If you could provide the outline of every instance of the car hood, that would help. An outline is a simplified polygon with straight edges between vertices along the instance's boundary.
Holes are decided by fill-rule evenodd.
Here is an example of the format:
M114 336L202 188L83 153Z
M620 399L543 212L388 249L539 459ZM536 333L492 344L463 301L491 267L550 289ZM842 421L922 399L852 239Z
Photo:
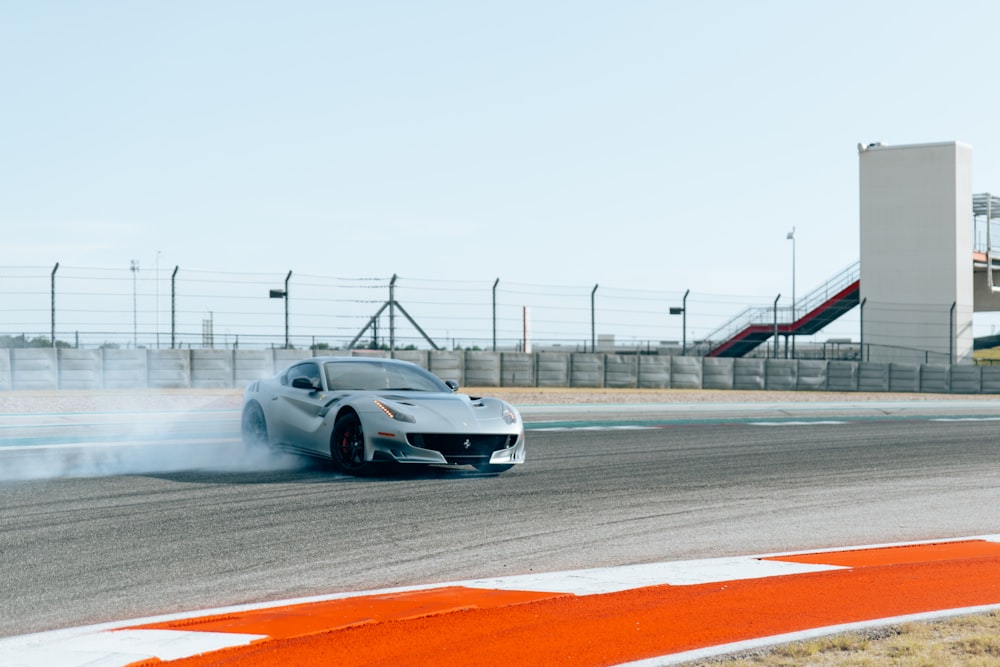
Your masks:
M395 405L409 412L416 418L418 427L422 425L431 425L438 419L453 426L465 425L471 427L492 422L503 424L501 402L496 399L473 399L461 394L433 394L414 392L380 392L374 397Z

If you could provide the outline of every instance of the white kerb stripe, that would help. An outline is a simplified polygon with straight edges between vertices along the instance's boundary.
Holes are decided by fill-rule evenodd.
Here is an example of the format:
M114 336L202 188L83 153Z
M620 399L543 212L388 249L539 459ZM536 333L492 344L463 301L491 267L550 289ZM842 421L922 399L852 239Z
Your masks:
M751 557L722 558L633 565L610 568L599 568L564 572L544 573L467 581L461 585L478 588L509 590L519 590L587 595L616 592L645 587L663 585L690 585L847 569L839 566L763 560Z
M231 647L246 645L267 636L243 634L164 630L122 630L118 631L106 631L72 637L46 644L0 651L0 664L9 667L49 667L56 665L63 667L119 667L155 657L164 660L173 660Z

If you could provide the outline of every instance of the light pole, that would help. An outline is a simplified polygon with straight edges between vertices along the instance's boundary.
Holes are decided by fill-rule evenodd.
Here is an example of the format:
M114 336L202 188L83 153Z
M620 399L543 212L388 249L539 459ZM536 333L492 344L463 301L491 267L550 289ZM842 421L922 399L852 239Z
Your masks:
M176 265L171 275L171 349L175 349L176 327L176 276L179 269L179 265Z
M595 284L593 289L591 292L591 351L592 353L596 352L595 318L595 294L598 288L598 284Z
M283 290L277 290L273 289L269 290L269 298L280 298L284 300L284 317L285 349L290 349L289 338L288 307L288 297L289 281L292 275L292 271L289 271L285 278Z
M136 284L137 274L139 270L139 264L138 260L131 260L130 269L133 275L133 347L137 350L137 309Z
M155 277L156 287L156 348L160 349L160 296L159 269L160 265L159 263L162 252L161 250L157 250L156 257Z
M794 225L792 231L786 234L786 240L792 240L792 295L791 322L793 326L789 329L793 335L792 340L792 357L795 358L795 329L794 324L797 320L796 305L796 252L795 229Z
M56 262L51 273L51 285L50 289L51 307L51 344L52 348L56 348L56 326L55 281L56 273L59 267L59 262Z
M669 312L672 315L682 314L682 352L681 356L686 356L686 300L691 289L687 289L682 299L682 307L679 308L675 307L670 307Z
M500 279L497 277L493 285L492 292L492 326L493 332L492 351L496 352L496 290Z

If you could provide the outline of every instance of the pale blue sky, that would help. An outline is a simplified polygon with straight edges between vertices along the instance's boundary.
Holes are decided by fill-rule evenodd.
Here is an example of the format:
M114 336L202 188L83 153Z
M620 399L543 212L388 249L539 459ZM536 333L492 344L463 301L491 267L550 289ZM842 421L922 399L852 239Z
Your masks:
M378 276L642 288L765 297L791 291L791 228L797 229L797 289L800 296L858 259L857 142L917 143L958 140L973 146L974 191L1000 191L1000 138L996 76L1000 2L865 2L428 2L0 0L0 225L0 265L127 267L130 260L196 269L357 277Z

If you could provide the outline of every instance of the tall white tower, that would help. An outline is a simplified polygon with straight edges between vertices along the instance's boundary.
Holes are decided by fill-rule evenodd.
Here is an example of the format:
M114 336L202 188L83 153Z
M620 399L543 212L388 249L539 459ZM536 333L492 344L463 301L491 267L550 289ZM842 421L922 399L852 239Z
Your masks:
M878 144L859 145L860 179L860 286L863 352L870 361L927 361L931 363L972 363L973 346L973 270L972 147L959 142L894 146Z

